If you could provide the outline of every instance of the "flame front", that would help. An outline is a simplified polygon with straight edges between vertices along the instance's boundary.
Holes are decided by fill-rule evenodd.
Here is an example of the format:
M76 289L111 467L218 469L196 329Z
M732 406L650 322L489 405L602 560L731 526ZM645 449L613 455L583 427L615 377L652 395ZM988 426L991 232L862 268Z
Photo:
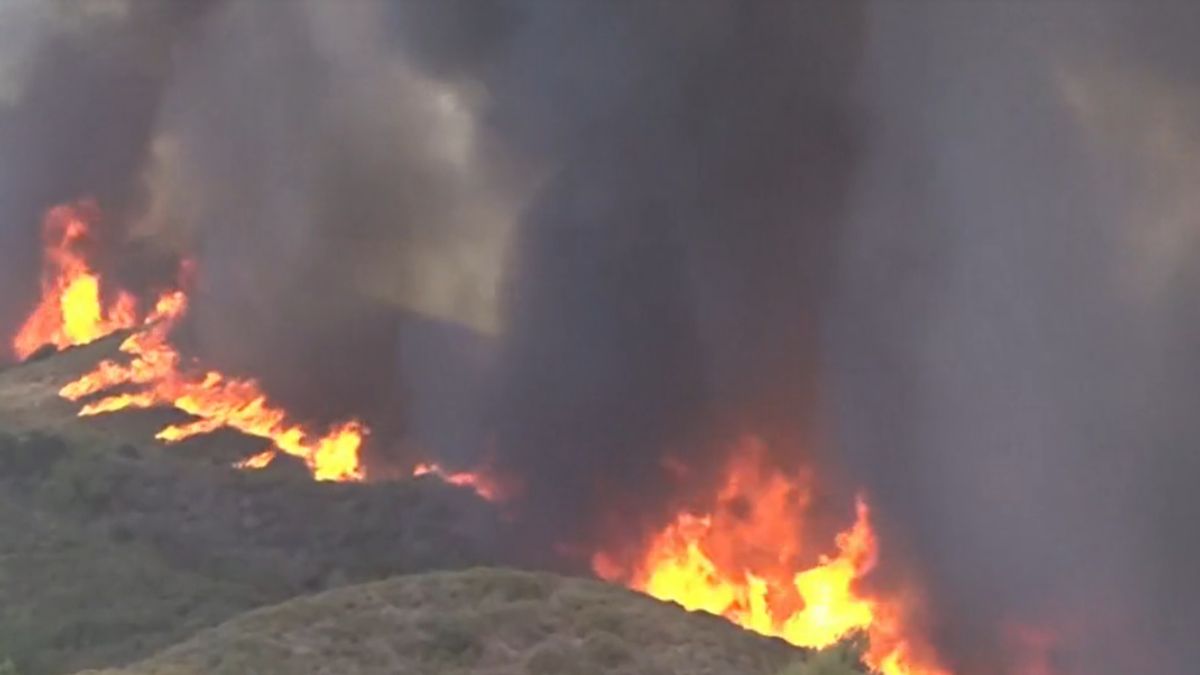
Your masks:
M63 387L59 395L73 401L123 385L134 385L134 390L104 397L83 406L79 414L87 417L126 409L172 406L197 418L190 423L166 426L155 436L159 441L174 443L226 427L273 442L273 449L242 462L243 468L260 468L269 464L275 452L281 451L303 459L317 480L363 480L364 472L358 455L366 430L364 424L353 420L336 426L326 435L314 438L300 425L290 422L284 410L271 404L255 380L229 377L213 370L193 372L181 367L181 357L167 339L170 330L187 310L187 298L181 291L163 295L148 320L146 329L127 338L120 348L130 357L126 363L109 360L101 362L94 370Z
M100 362L93 370L60 389L60 396L73 402L122 388L117 392L86 403L78 413L85 417L128 409L172 406L193 416L195 421L162 429L155 437L169 444L226 427L271 441L273 449L240 463L245 469L266 466L279 451L302 458L316 479L342 481L364 479L360 450L368 429L356 419L338 424L324 436L315 436L270 402L256 380L232 377L185 363L167 336L188 310L188 297L182 290L164 292L151 311L140 318L135 298L122 290L108 307L102 302L102 279L90 265L83 247L90 234L88 218L95 207L82 204L57 206L49 211L42 226L45 246L41 301L12 342L15 355L24 359L47 343L61 348L86 344L121 329L141 327L119 346L127 358ZM186 275L191 267L185 263L181 272Z
M24 359L46 344L61 348L85 344L118 330L136 325L136 300L130 295L121 291L107 307L103 300L100 276L91 268L82 247L90 236L86 204L57 206L48 212L43 222L43 272L40 301L13 339L12 348L17 358Z
M803 517L810 500L807 475L793 479L764 467L765 450L757 440L748 440L737 452L725 482L715 499L716 508L704 514L682 512L653 538L633 565L625 565L603 552L593 558L593 570L604 579L623 582L654 597L721 616L754 632L782 638L798 646L821 648L859 631L869 635L867 665L885 675L945 675L928 646L905 624L913 609L905 599L872 595L862 590L860 582L874 569L879 553L866 499L857 499L855 523L835 538L836 554L820 556L815 565L803 566L798 561L803 549Z

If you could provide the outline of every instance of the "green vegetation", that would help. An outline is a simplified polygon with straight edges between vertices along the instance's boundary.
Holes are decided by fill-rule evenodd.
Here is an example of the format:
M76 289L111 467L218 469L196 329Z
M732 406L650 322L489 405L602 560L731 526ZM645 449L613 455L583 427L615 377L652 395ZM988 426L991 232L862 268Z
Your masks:
M472 508L470 495L429 480L378 486L321 485L285 464L263 473L247 474L188 457L187 448L165 450L83 445L40 434L0 435L0 651L22 675L44 675L131 662L245 611L332 586L421 570L462 567L485 560L469 543L459 516Z
M425 569L464 567L481 555L465 544L461 515L480 505L466 493L429 480L379 486L319 485L286 465L249 475L188 458L184 452L101 446L90 448L45 435L0 435L0 655L0 675L45 675L126 664L159 653L119 675L208 675L432 672L447 675L841 675L862 673L853 644L813 655L775 640L747 633L718 618L695 614L610 585L543 574L483 569L432 572L337 589L253 610L325 588Z
M107 675L229 675L255 673L388 675L395 673L436 673L443 675L774 675L809 654L777 640L754 635L713 616L692 613L616 587L585 580L507 570L475 569L466 571L420 574L331 591L249 613L206 631L139 664ZM805 675L835 675L856 671L823 669L787 671ZM822 656L798 665L836 663Z

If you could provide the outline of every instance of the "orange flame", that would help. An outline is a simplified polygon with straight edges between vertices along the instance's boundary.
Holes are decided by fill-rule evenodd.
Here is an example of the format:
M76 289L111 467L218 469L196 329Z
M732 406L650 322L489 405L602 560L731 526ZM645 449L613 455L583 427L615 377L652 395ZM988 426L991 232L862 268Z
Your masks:
M60 349L88 343L120 329L136 325L136 300L122 291L107 307L102 300L101 278L92 270L82 249L89 236L88 207L82 204L57 206L48 212L42 223L44 265L41 285L42 295L38 305L24 323L11 343L13 351L19 359L25 359L44 345L52 344Z
M885 675L948 675L934 660L929 646L904 625L912 610L904 599L876 597L861 590L860 583L874 568L879 552L866 500L858 499L854 524L835 538L836 554L821 556L815 565L804 567L799 561L804 513L811 499L805 476L794 480L763 467L764 450L760 442L751 439L739 450L715 502L721 507L705 514L681 513L653 538L633 566L626 566L603 552L593 557L593 570L604 579L623 582L654 597L721 616L754 632L782 638L799 646L821 648L862 630L870 639L866 665Z
M187 312L188 298L180 289L161 294L153 310L140 320L135 298L122 290L110 306L105 307L101 297L102 280L89 263L83 247L89 236L88 218L95 207L83 204L58 206L49 211L44 221L45 257L42 284L42 298L13 341L14 352L23 359L48 343L61 347L86 344L121 329L142 326L119 346L126 359L102 361L90 372L61 388L59 395L73 402L123 386L125 390L85 404L78 414L86 417L133 408L172 406L197 418L192 422L163 428L155 437L169 444L226 427L272 441L273 449L240 463L245 469L266 466L278 451L303 458L316 480L362 480L366 475L358 454L368 429L356 419L339 424L323 436L314 437L302 426L289 420L285 410L270 403L256 380L229 377L219 372L192 369L168 341L169 332ZM182 264L181 277L191 276L191 263Z
M170 330L188 309L186 295L177 291L161 297L155 311L148 319L148 328L127 338L119 348L131 357L126 363L104 360L95 369L63 387L59 394L72 402L123 384L140 387L131 392L114 394L84 405L79 414L87 417L126 409L172 406L197 418L190 423L166 426L155 437L169 444L227 427L272 441L274 449L241 462L242 468L260 468L269 464L274 452L280 451L303 459L317 480L361 480L365 477L358 453L367 430L361 422L351 421L338 425L326 435L314 438L300 425L289 422L286 411L271 404L255 379L232 378L215 371L191 372L181 367L181 356L167 340Z

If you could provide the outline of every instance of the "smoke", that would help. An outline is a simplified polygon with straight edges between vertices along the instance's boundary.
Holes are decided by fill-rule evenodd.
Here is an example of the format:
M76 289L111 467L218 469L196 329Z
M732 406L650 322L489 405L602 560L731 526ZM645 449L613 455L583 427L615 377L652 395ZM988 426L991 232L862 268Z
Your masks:
M118 232L110 238L119 240L125 214L135 211L144 193L139 173L147 153L157 110L170 74L172 48L187 39L189 28L212 2L169 3L104 0L83 3L34 0L6 0L0 4L0 148L5 161L0 170L0 248L5 253L0 271L0 330L12 334L36 297L40 240L37 226L45 210L54 204L85 197L94 197L111 217L101 225Z
M157 121L153 156L146 169L154 196L135 228L147 241L167 242L197 259L200 272L189 336L192 349L220 367L259 376L273 396L301 416L320 422L351 415L365 417L374 430L377 449L390 453L406 431L409 444L462 442L462 432L412 416L408 409L429 410L428 396L442 407L466 405L479 375L463 371L460 360L486 361L486 343L456 334L495 334L500 321L495 294L511 223L526 178L508 178L502 156L477 127L485 93L476 82L439 80L415 65L395 40L388 5L376 2L311 3L232 2L206 18L196 43L179 54L177 70ZM412 343L429 344L430 352L413 354ZM431 331L447 334L440 344L425 337ZM447 389L446 380L471 380Z
M1195 433L1194 298L1195 215L1196 49L1181 27L1196 25L1200 12L1183 3L930 3L900 7L877 3L863 91L873 119L855 209L847 232L835 318L828 330L842 438L849 460L875 496L888 541L906 542L933 588L941 641L959 672L1010 672L1022 652L1019 632L1053 631L1061 641L1057 667L1066 673L1187 672L1194 661L1196 539L1185 525L1196 512L1190 481Z
M1195 273L1200 132L1193 34L1200 12L1184 2L800 2L551 0L115 2L9 1L0 5L0 252L0 326L15 326L34 294L38 218L50 204L92 194L124 247L109 252L111 266L136 285L158 277L152 260L186 253L200 264L188 346L218 367L261 377L270 393L308 419L366 416L382 460L429 452L520 476L526 489L515 506L531 549L632 536L708 485L739 434L763 436L781 466L817 463L843 525L859 483L869 492L889 563L919 571L929 588L938 645L960 673L1011 672L1029 634L1058 633L1063 672L1184 672L1195 660L1196 592L1192 445L1197 437ZM679 486L662 464L667 457L692 465L699 482Z
M526 483L528 530L548 544L596 537L600 515L638 515L650 523L674 496L661 461L669 453L712 472L734 436L746 430L777 438L782 457L812 441L817 316L853 152L849 88L860 47L860 7L856 2L748 8L732 2L700 2L684 17L673 3L354 3L336 11L315 0L289 4L234 2L207 17L196 44L182 53L160 114L149 175L154 197L137 230L157 241L177 241L201 262L193 325L195 348L223 368L260 375L271 392L305 416L366 415L382 452L429 450L466 460L486 458Z
M536 4L495 87L495 115L507 137L534 138L524 146L554 158L555 169L524 214L506 289L510 326L503 340L495 444L501 466L527 479L530 531L545 538L594 540L612 525L626 542L640 525L661 523L663 510L682 497L662 463L668 455L694 468L702 490L738 433L762 434L786 463L812 456L816 329L821 300L854 153L850 85L860 48L860 6L853 3L699 3L684 15L673 2L608 5L582 3Z

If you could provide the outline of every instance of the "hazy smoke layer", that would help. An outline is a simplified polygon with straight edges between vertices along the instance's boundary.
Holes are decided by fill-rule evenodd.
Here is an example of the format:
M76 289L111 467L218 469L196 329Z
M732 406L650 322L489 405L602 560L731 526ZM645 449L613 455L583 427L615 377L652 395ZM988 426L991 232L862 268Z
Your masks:
M1196 394L1194 297L1197 220L1193 185L1197 169L1197 48L1187 34L1200 22L1200 11L1183 3L974 3L876 4L864 92L874 117L852 229L848 232L837 320L829 327L845 449L876 497L890 536L911 546L935 589L942 641L962 673L993 673L1016 668L1030 633L1052 628L1062 640L1058 669L1083 673L1186 672L1194 669L1197 544L1193 493Z
M403 0L226 0L222 2L7 0L0 9L0 329L15 326L35 295L36 224L47 205L91 194L125 241L107 254L114 271L134 286L162 280L158 259L185 252L201 264L189 345L219 366L261 376L272 394L312 419L365 415L381 454L431 452L469 462L485 458L526 482L518 512L536 550L636 532L707 484L733 439L749 431L767 438L780 463L820 462L843 524L853 487L870 491L890 561L918 568L930 586L939 644L960 673L1015 672L1038 632L1057 631L1064 673L1188 672L1197 659L1196 500L1191 498L1200 393L1192 354L1200 329L1195 303L1200 125L1195 36L1200 10L1181 2L763 1ZM692 464L698 482L677 486L661 466L667 455Z

